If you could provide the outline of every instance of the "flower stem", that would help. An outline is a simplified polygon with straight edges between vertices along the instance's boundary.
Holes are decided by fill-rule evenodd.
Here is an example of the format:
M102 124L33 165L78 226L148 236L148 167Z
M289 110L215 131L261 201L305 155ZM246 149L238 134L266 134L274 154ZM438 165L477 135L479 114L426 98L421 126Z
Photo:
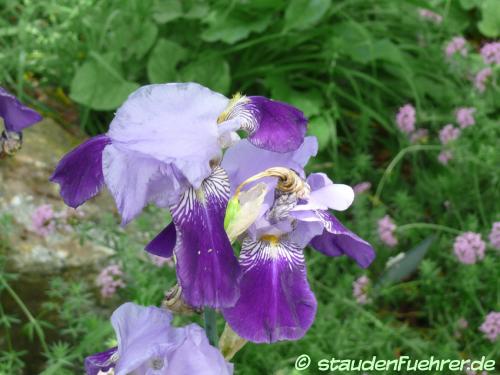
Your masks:
M4 278L0 274L0 281L5 289L10 295L20 308L34 327L36 333L40 341L41 346L45 353L49 353L49 350L45 340L45 336L43 330L24 303L14 290L13 290Z
M204 311L204 321L205 331L209 340L210 344L216 347L217 347L218 339L216 323L216 313L214 309L209 308L205 308Z
M463 232L459 231L461 230L456 229L446 226L437 224L429 223L410 223L412 224L407 224L399 226L396 229L397 232L413 229L427 229L446 232L458 235Z
M380 196L386 181L393 170L399 161L408 153L419 151L434 150L440 150L443 148L438 145L413 145L402 149L394 158L389 164L385 170L381 179L377 187L374 199L375 202L380 202Z

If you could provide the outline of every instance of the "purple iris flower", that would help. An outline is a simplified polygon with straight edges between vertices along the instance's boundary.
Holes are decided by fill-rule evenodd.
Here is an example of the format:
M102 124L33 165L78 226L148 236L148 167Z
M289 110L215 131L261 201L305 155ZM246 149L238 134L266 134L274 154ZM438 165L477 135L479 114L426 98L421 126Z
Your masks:
M13 95L8 92L4 88L0 87L0 117L3 117L5 129L8 132L14 132L18 133L27 128L42 120L42 116L34 110L25 106Z
M165 229L148 247L153 254L167 256L173 247L165 247L162 243L175 244L177 263L177 273L186 301L193 306L225 307L233 305L238 297L239 266L223 227L224 215L230 192L228 174L219 165L223 147L236 138L236 130L246 130L250 142L258 147L284 153L297 149L303 142L307 122L300 111L286 104L259 97L234 96L231 100L196 83L175 83L145 86L134 92L118 110L107 133L90 139L66 155L59 163L51 179L61 185L61 196L69 206L76 207L97 194L105 184L114 198L122 218L122 224L126 224L140 213L146 204L153 203L172 212L173 224Z
M242 269L242 277L240 281L240 297L234 306L221 310L230 327L242 338L258 343L270 343L282 340L295 340L301 338L313 323L317 305L316 300L308 284L303 250L309 243L314 248L328 256L346 255L352 258L362 267L366 267L373 261L375 254L373 249L370 245L343 226L327 209L332 209L341 211L347 209L354 199L354 193L349 186L333 183L325 174L318 173L309 175L306 181L308 190L304 196L276 191L270 191L271 200L267 198L261 216L247 231L243 238L239 261ZM243 140L228 150L222 164L228 171L231 183L240 184L260 167L281 166L281 155L276 154L276 160L270 154L262 165L255 162L261 153L259 149ZM303 176L303 167L307 161L300 149L287 159L289 163L294 160L303 160L293 169L299 176ZM239 167L231 169L232 161ZM248 168L251 172L245 173Z
M233 365L225 361L219 350L210 345L203 329L196 324L192 324L179 328L171 326L172 315L169 311L155 307L144 307L129 303L125 303L116 310L110 318L117 337L118 346L109 350L89 356L85 360L85 368L87 375L96 375L105 373L111 369L115 370L112 374L119 375L135 374L140 375L188 375L194 374L215 375L233 375Z

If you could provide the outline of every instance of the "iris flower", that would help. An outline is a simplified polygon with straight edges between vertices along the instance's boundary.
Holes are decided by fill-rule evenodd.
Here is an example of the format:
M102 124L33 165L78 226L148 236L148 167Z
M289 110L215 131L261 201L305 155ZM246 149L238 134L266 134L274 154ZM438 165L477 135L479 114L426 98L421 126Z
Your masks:
M299 110L287 104L261 97L236 95L231 99L195 83L175 83L144 86L134 92L118 110L106 134L93 137L66 155L59 163L51 179L61 186L61 196L69 206L76 207L97 194L105 184L114 197L124 225L137 216L148 202L169 209L174 222L161 233L158 240L174 242L177 261L177 272L186 301L194 307L207 306L218 308L234 305L238 297L239 265L223 227L224 215L230 192L230 185L226 171L219 165L223 148L237 138L236 131L240 130L248 132L248 142L262 150L267 149L279 154L297 150L303 142L307 121Z
M87 375L96 375L110 372L116 375L189 375L194 374L217 375L231 375L233 371L233 366L225 361L221 353L214 347L210 345L203 329L195 323L179 328L171 326L172 315L169 311L155 307L144 307L129 303L125 303L112 314L111 321L117 337L118 346L90 356L85 359L85 368Z

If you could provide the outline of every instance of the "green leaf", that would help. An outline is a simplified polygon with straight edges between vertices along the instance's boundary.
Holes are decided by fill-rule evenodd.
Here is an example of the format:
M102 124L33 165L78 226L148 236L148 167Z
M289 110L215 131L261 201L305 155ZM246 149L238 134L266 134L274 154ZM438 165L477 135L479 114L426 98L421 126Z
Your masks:
M217 17L211 23L208 29L207 29L201 34L201 38L207 42L222 41L229 44L233 44L249 36L251 32L263 32L270 24L272 15L270 14L256 17L249 17L241 13L234 13L234 12L221 19Z
M125 46L130 53L132 55L139 59L143 57L150 49L154 44L155 41L158 34L158 27L152 22L144 22L140 30L140 33L132 34L129 38L128 45Z
M320 151L326 148L330 143L331 138L332 134L331 129L331 125L322 117L315 117L309 121L308 130L308 135L316 136L318 140L318 145Z
M500 5L498 0L487 0L483 2L481 9L482 11L482 20L478 24L479 29L482 34L488 37L495 38L500 36Z
M461 0L459 1L462 8L466 10L470 10L475 7L478 7L480 4L482 0Z
M182 5L180 0L157 0L154 7L153 12L153 17L157 23L164 24L179 18L182 17L183 13Z
M331 6L331 0L291 0L285 12L284 18L285 22L284 29L289 30L295 29L302 30L314 25L319 21Z
M136 83L127 81L123 78L119 69L116 69L115 63L110 55L102 56L95 54L91 54L94 58L87 61L77 69L70 86L70 97L76 102L96 110L111 110L115 109L123 103L130 93L140 86Z
M183 47L176 43L165 39L159 39L149 58L147 65L147 70L149 81L152 83L162 83L176 80L176 67L178 63L184 60L187 56L187 51Z
M234 196L228 201L224 221L224 228L226 231L231 222L233 222L238 214L241 208L239 202L238 197Z
M216 55L208 56L205 55L197 60L190 63L180 70L179 75L181 81L188 82L197 82L210 88L215 91L225 93L229 90L230 84L230 70L228 62L220 56Z
M398 282L410 276L417 268L435 239L434 235L427 238L414 248L407 252L404 257L398 262L392 265L381 277L375 286L377 287Z

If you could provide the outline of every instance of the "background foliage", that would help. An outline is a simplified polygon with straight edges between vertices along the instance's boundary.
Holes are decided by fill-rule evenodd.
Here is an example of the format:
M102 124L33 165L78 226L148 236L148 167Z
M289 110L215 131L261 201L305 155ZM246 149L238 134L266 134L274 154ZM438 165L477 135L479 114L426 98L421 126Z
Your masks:
M485 66L477 50L486 41L500 36L500 8L497 0L461 0L451 1L337 0L171 1L137 0L4 0L0 6L0 70L4 75L3 83L44 113L72 127L78 124L89 136L105 131L114 111L134 89L144 84L174 81L195 81L228 95L238 92L263 95L295 104L311 119L309 132L319 138L320 154L309 166L310 171L326 171L334 180L352 184L368 180L374 185L370 193L358 196L352 209L340 219L377 247L377 260L367 273L373 281L382 277L388 258L415 246L430 235L429 229L411 229L398 231L400 242L395 251L384 246L376 236L377 220L388 212L398 224L431 223L487 235L493 222L500 220L498 90L495 81L483 95L475 91L469 77ZM498 252L488 249L484 262L469 266L460 265L452 254L453 234L439 232L412 276L374 288L371 305L361 307L352 297L352 281L362 274L348 259L329 259L307 250L309 280L320 303L314 326L302 341L276 344L273 349L249 344L235 358L237 374L292 374L296 356L305 352L313 358L392 358L401 353L420 359L431 355L442 358L500 357L500 346L487 341L477 329L489 311L500 309ZM39 332L57 330L59 339L47 343L45 374L78 373L83 356L108 346L113 335L107 320L110 311L122 301L131 300L144 304L158 304L174 277L171 269L153 267L139 255L147 239L154 235L160 213L150 210L132 228L145 234L139 238L116 230L117 220L111 215L94 224L110 232L105 243L116 249L127 278L127 285L114 300L102 303L90 292L94 286L82 281L70 285L54 278L41 317L29 322L25 331L40 342ZM437 133L444 124L453 122L456 107L476 107L476 125L453 145L454 161L447 168L436 162L437 149L411 146L406 136L399 131L394 120L398 108L409 101L416 107L418 127L429 129L429 137L418 146L439 145ZM31 354L9 345L0 356L0 373L16 373L24 367ZM470 56L451 62L443 54L445 43L458 34L470 40ZM26 323L23 315L0 311L3 330ZM432 9L445 18L439 25L420 18L418 8ZM43 315L58 314L58 325L44 326ZM457 321L465 316L470 327L457 335ZM8 226L8 218L2 218L0 229ZM16 276L3 273L2 281ZM387 169L394 157L398 163ZM8 293L3 283L0 293Z

